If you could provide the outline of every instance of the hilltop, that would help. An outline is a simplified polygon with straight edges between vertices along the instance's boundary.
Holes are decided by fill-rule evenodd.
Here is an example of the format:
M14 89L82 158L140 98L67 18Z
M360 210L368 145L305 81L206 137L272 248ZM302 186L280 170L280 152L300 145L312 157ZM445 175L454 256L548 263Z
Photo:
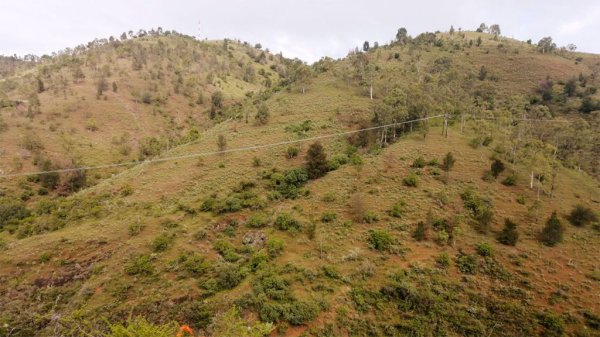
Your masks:
M144 34L134 38L100 40L7 72L0 78L1 172L8 174L127 162L123 167L11 177L3 179L0 212L0 307L0 332L14 336L77 336L120 328L146 326L171 337L179 324L188 324L197 332L220 336L237 335L232 327L252 325L259 336L263 330L286 336L561 336L592 336L599 333L598 270L600 171L599 56L537 45L483 32L425 33L413 38L401 29L391 45L364 47L339 60L325 58L309 66L240 41L200 41L172 32ZM443 134L444 115L448 118L447 136ZM254 145L266 147L236 151Z

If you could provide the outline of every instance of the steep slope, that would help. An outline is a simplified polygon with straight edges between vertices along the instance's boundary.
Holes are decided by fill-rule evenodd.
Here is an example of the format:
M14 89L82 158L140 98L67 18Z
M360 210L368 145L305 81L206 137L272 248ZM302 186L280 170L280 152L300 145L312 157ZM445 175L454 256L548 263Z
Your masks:
M597 137L596 115L577 112L580 96L558 100L563 85L554 87L554 100L537 104L539 81L569 79L581 73L591 77L598 56L589 55L576 65L572 55L541 55L526 44L467 32L463 38L440 33L431 40L383 47L338 61L324 60L313 66L315 74L303 77L297 69L272 89L222 111L217 123L192 142L169 148L156 157L198 156L133 166L112 177L105 175L97 183L67 198L38 197L25 204L34 214L10 223L0 235L5 248L0 259L1 324L18 336L62 334L69 337L107 328L101 318L120 323L139 314L158 325L175 320L204 332L218 334L213 322L234 305L242 309L246 321L274 322L282 335L347 336L430 335L469 336L593 335L598 330L598 225L570 226L566 217L577 203L599 212L600 188L597 180L577 169L555 135L549 124L518 120L548 109L543 118L572 120L570 127L560 127L562 141L572 145L575 136ZM309 146L320 136L407 121L450 113L448 137L442 136L442 117L322 139L331 169L324 177L309 179L303 169ZM564 240L553 247L541 244L538 238L553 210L565 226ZM496 241L506 218L515 222L520 235L515 247ZM490 165L499 159L506 167L497 177L490 176ZM263 103L269 112L266 125L253 115ZM235 152L230 150L284 142L297 142ZM496 80L478 79L482 64ZM576 164L592 166L593 158L577 158ZM443 165L449 151L456 159L454 166ZM7 196L15 205L20 191L10 191ZM483 36L482 47L468 45L479 36ZM529 184L532 171L535 179L533 189ZM373 83L374 100L368 96ZM596 86L594 77L585 85ZM36 185L23 179L21 185Z
M175 34L164 34L125 40L98 41L63 52L53 58L42 58L36 66L36 71L4 79L0 88L0 96L3 102L0 112L4 127L0 135L2 145L1 171L5 174L42 170L42 158L51 160L51 168L94 165L134 160L197 137L197 132L208 129L214 124L210 119L212 106L211 95L220 91L223 96L216 109L243 101L247 93L258 92L279 81L279 72L284 72L283 59L238 42L223 42L199 41Z

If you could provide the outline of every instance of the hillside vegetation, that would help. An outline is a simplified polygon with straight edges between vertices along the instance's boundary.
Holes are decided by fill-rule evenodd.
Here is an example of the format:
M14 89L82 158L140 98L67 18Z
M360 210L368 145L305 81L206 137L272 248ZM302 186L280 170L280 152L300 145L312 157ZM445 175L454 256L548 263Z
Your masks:
M240 41L201 41L173 32L154 31L97 41L25 64L0 67L0 168L2 175L0 221L0 336L171 336L191 330L200 336L596 336L600 333L600 272L598 247L600 243L600 125L600 56L558 49L545 39L536 45L501 37L499 31L427 33L412 38L402 28L389 46L366 46L339 60L325 58L309 66ZM79 167L120 163L124 165L86 170ZM70 167L72 172L36 174Z

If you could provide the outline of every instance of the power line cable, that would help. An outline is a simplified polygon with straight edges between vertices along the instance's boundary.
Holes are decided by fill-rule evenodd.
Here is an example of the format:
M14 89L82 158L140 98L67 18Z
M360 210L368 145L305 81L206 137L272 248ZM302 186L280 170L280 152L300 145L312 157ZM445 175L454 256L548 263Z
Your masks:
M401 122L366 128L329 134L306 138L295 140L249 146L218 151L214 151L195 153L185 155L175 156L153 159L142 161L133 161L92 166L85 166L73 168L60 169L44 171L38 171L0 175L0 178L10 178L23 176L38 175L56 173L65 173L92 170L105 169L130 166L141 164L148 164L187 159L202 157L213 155L249 151L300 143L317 140L337 137L342 135L346 135L396 126L443 117L446 116L443 114L434 116L422 118Z

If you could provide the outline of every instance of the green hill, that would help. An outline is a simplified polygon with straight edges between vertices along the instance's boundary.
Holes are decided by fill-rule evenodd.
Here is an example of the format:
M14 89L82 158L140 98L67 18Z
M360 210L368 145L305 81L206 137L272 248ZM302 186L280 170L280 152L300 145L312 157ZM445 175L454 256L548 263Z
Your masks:
M41 60L32 68L17 71L0 81L2 169L2 200L0 207L0 332L13 336L47 336L118 335L119 329L146 327L151 335L176 335L179 323L191 326L199 335L232 336L234 327L249 325L277 336L592 336L599 333L598 283L600 128L598 81L600 56L557 50L543 54L536 45L479 32L426 33L413 38L400 36L393 44L351 53L341 61L325 58L310 66L237 41L200 41L171 32L123 40L100 40L85 47ZM120 167L27 175L31 172L126 162ZM450 127L443 135L445 117Z

